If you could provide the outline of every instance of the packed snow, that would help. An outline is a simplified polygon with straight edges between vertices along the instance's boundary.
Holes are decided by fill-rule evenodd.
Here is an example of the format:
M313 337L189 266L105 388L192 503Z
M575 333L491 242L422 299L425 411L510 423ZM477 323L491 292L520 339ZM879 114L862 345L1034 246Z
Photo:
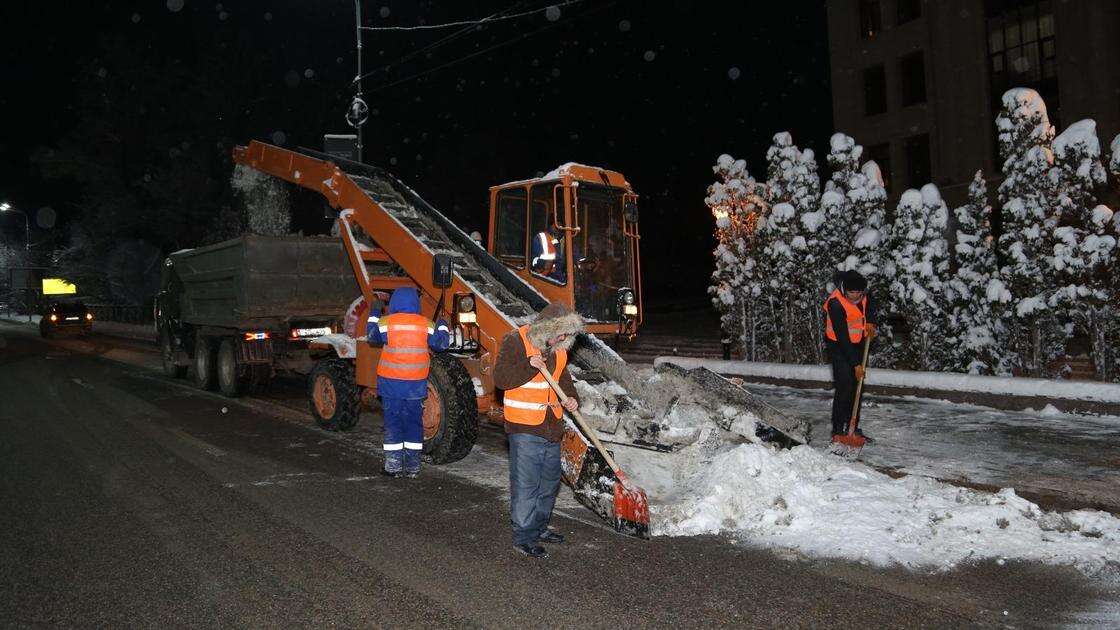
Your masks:
M785 451L770 445L746 441L747 431L736 432L741 439L731 439L716 427L727 418L705 417L699 407L675 408L662 419L665 435L686 434L693 442L671 455L629 448L615 448L615 456L626 473L646 490L651 502L651 530L658 536L730 535L752 545L791 550L810 556L847 559L879 565L946 570L964 562L1016 559L1075 566L1089 574L1120 565L1120 519L1099 511L1046 512L1008 487L994 494L961 488L916 475L895 479L861 464L804 445ZM734 424L752 424L756 418L736 418Z

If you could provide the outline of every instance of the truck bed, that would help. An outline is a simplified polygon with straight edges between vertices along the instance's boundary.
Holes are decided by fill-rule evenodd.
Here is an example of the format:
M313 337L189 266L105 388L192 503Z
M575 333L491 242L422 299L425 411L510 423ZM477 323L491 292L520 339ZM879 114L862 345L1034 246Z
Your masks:
M268 236L248 234L241 237L209 246L173 253L170 258L183 287L180 303L181 322L191 325L246 329L253 328L280 329L294 321L328 321L342 317L347 307L361 293L338 237Z

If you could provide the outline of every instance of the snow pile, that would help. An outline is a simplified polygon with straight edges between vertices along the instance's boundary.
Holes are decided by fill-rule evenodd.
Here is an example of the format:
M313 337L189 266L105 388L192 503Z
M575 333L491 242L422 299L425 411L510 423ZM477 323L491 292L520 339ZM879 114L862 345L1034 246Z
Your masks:
M249 232L265 235L285 235L290 232L291 214L290 200L288 190L282 181L247 166L238 164L234 169L231 179L232 188L242 201L241 223Z
M662 537L728 533L760 546L791 549L808 555L850 559L876 564L949 569L959 563L989 559L1019 559L1073 565L1089 573L1120 563L1120 519L1091 509L1049 514L1009 489L992 494L959 488L921 477L892 478L868 468L804 446L784 451L757 444L724 445L703 441L670 456L619 448L620 465L650 494L653 533Z

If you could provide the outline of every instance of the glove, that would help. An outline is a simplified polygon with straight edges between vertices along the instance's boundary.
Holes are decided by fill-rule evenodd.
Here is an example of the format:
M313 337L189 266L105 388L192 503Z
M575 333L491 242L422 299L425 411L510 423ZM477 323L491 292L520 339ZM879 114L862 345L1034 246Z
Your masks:
M874 339L877 335L877 325L869 322L865 324L865 328L866 334L869 339Z
M441 318L442 319L437 320L436 325L436 329L438 330L441 326L445 328L449 329L449 326L446 320Z
M862 381L865 376L865 368L861 365L857 365L854 369L855 375L857 379Z

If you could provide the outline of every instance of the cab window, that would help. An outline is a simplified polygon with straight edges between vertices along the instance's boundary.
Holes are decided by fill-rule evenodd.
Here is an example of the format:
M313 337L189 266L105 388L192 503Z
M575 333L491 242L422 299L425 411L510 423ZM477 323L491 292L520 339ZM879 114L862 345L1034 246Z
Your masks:
M523 268L525 264L526 247L528 198L526 188L513 188L499 191L496 203L495 254L505 264L518 268Z
M564 203L563 190L557 187L560 182L552 181L533 186L532 191L530 209L530 260L531 270L534 274L551 282L562 285L567 283L567 261L565 249L565 232L556 228L556 221L565 222L563 203ZM557 215L555 204L561 204ZM541 256L547 249L549 255Z

